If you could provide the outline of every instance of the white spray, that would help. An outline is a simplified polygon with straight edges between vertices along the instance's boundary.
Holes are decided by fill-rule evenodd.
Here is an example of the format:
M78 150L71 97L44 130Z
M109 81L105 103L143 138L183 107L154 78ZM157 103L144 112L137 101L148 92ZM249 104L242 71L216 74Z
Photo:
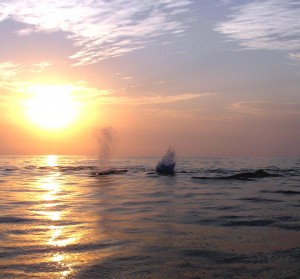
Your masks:
M115 133L112 127L105 127L107 128L103 128L97 132L97 138L99 145L99 168L102 170L107 170L110 161L112 156L113 147L115 142Z

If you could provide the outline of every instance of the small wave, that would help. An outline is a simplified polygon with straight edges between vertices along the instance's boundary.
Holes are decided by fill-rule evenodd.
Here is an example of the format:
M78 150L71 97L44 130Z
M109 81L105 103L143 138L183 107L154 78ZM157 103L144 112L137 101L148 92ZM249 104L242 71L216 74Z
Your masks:
M223 224L223 226L251 226L260 227L269 226L275 223L275 221L271 219L256 219L254 220L235 220L229 221Z
M202 249L187 249L189 250L184 250L181 252L184 257L199 258L203 259L217 263L237 262L241 262L246 258L244 257L246 256L231 252L226 252L214 250Z
M97 169L97 166L90 165L78 166L69 166L65 165L51 166L43 166L27 165L29 166L25 166L24 169L31 170L46 170L53 171L51 170L68 171L77 171L88 170L92 170Z
M225 210L232 211L238 211L240 210L240 206L234 205L236 206L216 206L215 208L216 210L225 211Z
M282 202L279 200L269 199L257 197L250 197L246 198L241 198L240 200L253 202L257 203L266 202Z
M107 170L99 172L94 172L93 171L92 176L99 176L108 175L119 174L123 174L129 171L126 169L110 169L108 170Z
M203 172L202 168L200 171L199 169L187 170L182 169L180 170L175 171L176 174L193 174L201 172Z
M3 168L1 169L5 172L13 172L18 170L18 168L8 167L7 168Z
M275 193L283 194L290 195L299 195L300 193L300 191L286 190L279 190L274 192Z
M60 166L57 168L61 171L78 171L93 170L97 169L97 167L95 166L75 166L77 167L71 166Z
M19 223L28 222L37 221L34 219L24 218L12 216L2 216L4 217L0 217L0 224L3 223Z
M299 231L300 231L300 225L296 224L286 224L282 225L278 225L278 227L286 230Z

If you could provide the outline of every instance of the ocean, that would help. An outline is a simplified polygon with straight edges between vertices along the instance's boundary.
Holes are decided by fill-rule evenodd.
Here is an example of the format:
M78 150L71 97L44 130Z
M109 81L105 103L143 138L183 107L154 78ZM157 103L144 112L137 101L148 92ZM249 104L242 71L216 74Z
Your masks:
M300 159L282 158L178 158L174 175L159 175L154 171L159 158L149 157L113 159L109 163L110 169L128 171L107 175L97 175L99 162L96 157L72 156L52 156L1 156L0 161L0 278L11 279L22 278L39 279L43 278L52 279L85 278L89 279L160 278L187 278L191 279L222 278L300 278ZM260 175L261 168L264 175Z

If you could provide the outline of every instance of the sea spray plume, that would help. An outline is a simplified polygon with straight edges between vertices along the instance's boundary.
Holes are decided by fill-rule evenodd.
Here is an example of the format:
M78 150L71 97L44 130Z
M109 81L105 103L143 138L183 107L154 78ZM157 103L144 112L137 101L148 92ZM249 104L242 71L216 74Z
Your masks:
M113 146L115 142L115 132L112 127L105 127L107 128L102 128L97 134L97 139L99 143L100 147L99 154L99 166L101 170L103 170L107 169L109 161L110 161L112 155L113 147Z
M108 168L108 165L111 158L114 145L114 144L116 140L116 134L112 127L106 127L98 131L96 136L100 146L99 159L99 164L100 172L94 173L93 175L101 176L103 175L118 174L122 174L127 172L127 169L112 169Z
M156 168L156 172L160 174L174 174L174 170L176 163L175 158L176 154L174 148L170 147L169 148L164 156L157 164Z

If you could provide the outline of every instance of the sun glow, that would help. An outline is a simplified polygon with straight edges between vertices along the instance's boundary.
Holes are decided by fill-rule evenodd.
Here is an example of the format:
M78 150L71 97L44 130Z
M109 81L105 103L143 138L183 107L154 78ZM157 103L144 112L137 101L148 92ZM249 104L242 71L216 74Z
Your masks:
M31 98L25 102L25 111L27 116L31 122L42 128L47 129L58 129L63 128L71 124L76 118L78 114L79 110L79 103L74 100L72 96L72 86L68 85L35 85L28 88L28 92L31 96Z

